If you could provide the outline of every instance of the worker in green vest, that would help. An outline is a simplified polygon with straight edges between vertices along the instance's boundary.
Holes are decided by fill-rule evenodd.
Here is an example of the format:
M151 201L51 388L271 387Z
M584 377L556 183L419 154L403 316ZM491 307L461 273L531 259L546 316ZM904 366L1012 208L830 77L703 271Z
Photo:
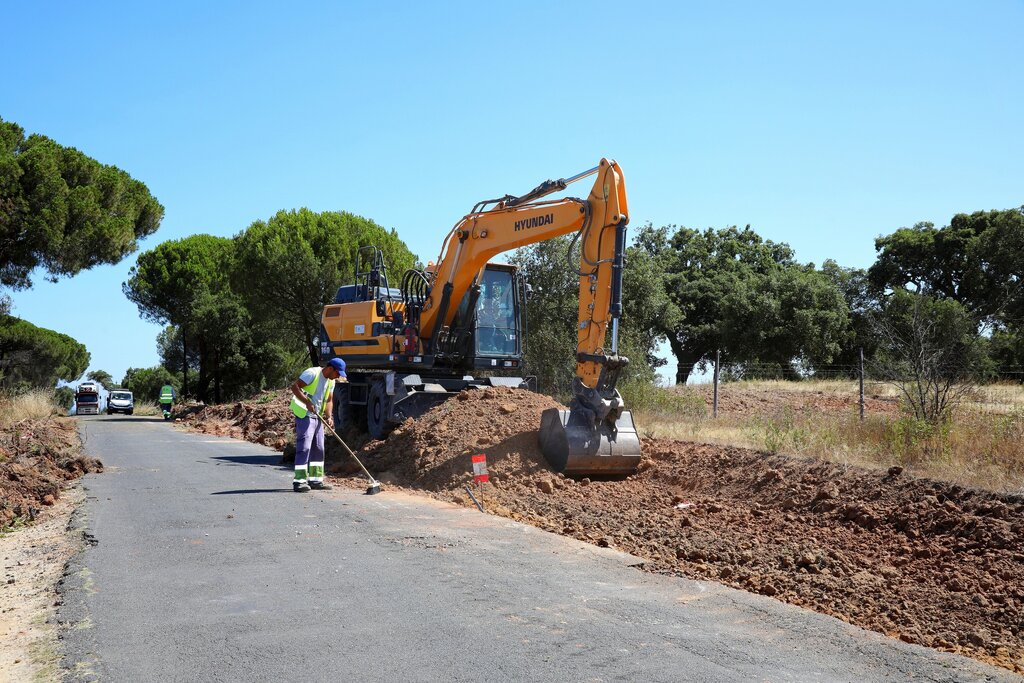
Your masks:
M293 488L294 492L307 492L313 489L331 489L324 481L324 422L333 427L333 392L336 381L347 382L346 363L340 358L333 358L324 368L314 367L306 369L290 387L293 395L291 409L295 416L296 442Z
M176 396L176 391L170 384L166 384L161 387L159 401L165 421L171 419L171 409Z

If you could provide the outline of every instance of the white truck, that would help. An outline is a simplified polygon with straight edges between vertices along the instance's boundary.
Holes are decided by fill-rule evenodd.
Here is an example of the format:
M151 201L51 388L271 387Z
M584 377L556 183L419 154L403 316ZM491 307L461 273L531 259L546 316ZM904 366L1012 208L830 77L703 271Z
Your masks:
M133 415L134 404L132 392L122 389L114 389L109 392L107 401L106 414L122 413L129 415Z

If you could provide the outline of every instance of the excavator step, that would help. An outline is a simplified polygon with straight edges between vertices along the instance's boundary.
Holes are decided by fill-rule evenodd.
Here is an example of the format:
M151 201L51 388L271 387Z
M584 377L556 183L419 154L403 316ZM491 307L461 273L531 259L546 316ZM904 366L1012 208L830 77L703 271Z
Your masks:
M548 461L555 470L568 476L581 477L594 475L613 476L625 476L635 473L641 459L641 446L631 413L625 410L616 422L614 431L607 426L595 427L583 411L551 409L543 411L539 436L541 449Z

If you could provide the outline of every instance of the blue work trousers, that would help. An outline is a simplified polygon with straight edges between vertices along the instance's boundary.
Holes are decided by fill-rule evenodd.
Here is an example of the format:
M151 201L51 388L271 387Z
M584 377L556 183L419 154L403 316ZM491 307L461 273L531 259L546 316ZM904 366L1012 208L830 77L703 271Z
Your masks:
M318 482L323 480L325 456L324 445L324 428L321 420L308 416L295 419L296 439L295 466L294 482L299 483L309 481Z

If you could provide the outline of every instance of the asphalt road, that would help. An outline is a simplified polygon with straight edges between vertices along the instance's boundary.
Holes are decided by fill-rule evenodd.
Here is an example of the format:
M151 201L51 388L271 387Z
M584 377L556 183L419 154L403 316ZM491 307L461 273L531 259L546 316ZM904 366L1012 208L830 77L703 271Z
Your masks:
M499 518L394 491L368 497L348 488L300 495L290 491L290 472L276 465L278 454L250 443L181 432L153 417L80 418L87 451L103 460L106 472L85 477L87 499L76 520L95 541L68 566L59 618L68 624L62 651L70 680L139 681L855 681L925 680L930 681L1020 680L1008 672L857 629L835 619L714 584L652 575L631 566L635 559Z

